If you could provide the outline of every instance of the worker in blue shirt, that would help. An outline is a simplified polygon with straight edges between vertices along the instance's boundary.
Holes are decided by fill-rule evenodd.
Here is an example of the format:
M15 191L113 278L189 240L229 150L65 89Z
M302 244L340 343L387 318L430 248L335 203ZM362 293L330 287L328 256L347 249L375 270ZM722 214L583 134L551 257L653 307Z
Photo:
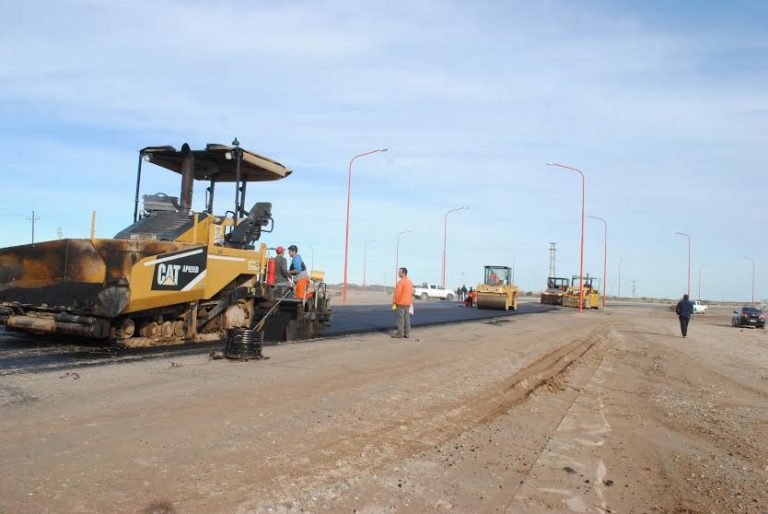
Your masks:
M298 249L296 245L292 245L288 248L291 261L289 272L293 279L295 286L295 294L297 298L305 299L307 295L307 288L309 284L309 276L307 272L306 267L301 257L298 253Z

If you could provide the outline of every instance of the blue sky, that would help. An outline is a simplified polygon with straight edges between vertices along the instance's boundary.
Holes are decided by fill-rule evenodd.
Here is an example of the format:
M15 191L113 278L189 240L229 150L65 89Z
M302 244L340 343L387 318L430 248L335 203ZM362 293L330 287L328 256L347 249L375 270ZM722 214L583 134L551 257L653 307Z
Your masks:
M533 2L245 2L5 2L4 18L14 21L0 30L0 144L3 150L0 245L28 243L30 211L39 213L38 240L55 238L59 226L66 237L87 237L91 210L97 210L97 236L109 238L131 221L137 150L147 145L241 141L244 147L274 158L296 170L288 180L251 187L247 202L272 201L277 230L264 240L270 245L298 243L306 260L325 270L331 283L342 279L347 161L355 154L386 145L390 152L358 160L353 175L350 281L362 280L362 246L369 239L368 282L393 281L395 235L404 229L400 259L416 282L440 280L443 212L457 206L471 207L449 217L448 283L475 283L484 264L511 264L515 255L517 282L525 289L539 289L547 278L548 242L558 241L558 275L578 273L579 177L543 165L550 160L582 168L587 173L587 212L609 220L609 292L615 292L619 257L623 258L621 291L628 292L636 279L638 295L677 296L686 288L686 245L677 230L693 234L693 293L697 291L699 265L706 264L702 291L704 298L746 299L750 292L751 266L745 254L768 264L765 234L765 167L768 125L768 4L761 1L547 1ZM602 273L602 225L587 220L585 270ZM146 176L144 192L178 193L177 177L155 169ZM768 265L759 274L758 295L768 297ZM218 195L217 210L230 209L231 193Z

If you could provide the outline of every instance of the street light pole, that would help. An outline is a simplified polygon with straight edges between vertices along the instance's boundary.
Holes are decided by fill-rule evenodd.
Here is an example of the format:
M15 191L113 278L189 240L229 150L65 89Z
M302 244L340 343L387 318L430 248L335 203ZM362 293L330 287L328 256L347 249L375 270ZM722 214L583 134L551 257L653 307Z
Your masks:
M606 297L607 283L607 237L607 221L600 217L590 215L587 217L597 220L601 221L604 225L604 264L603 287L603 308L605 308Z
M351 187L352 167L355 160L362 157L375 153L386 152L388 148L382 148L373 150L356 155L349 161L348 180L348 190L347 201L346 220L345 243L344 267L343 296L343 303L346 303L347 299L347 279L348 259L349 237L350 213Z
M554 166L579 173L581 175L582 183L582 195L581 218L581 233L580 256L579 290L579 313L582 313L583 303L583 298L584 294L583 289L583 268L584 246L584 233L585 211L585 177L583 172L577 168L576 168L561 164L549 162L545 164L549 166Z
M699 270L698 291L698 298L700 302L702 299L701 289L702 277L702 272L703 268L712 265L710 264L703 264L699 266Z
M398 275L399 269L399 244L401 235L408 233L410 233L413 231L407 230L406 231L402 231L397 234L396 243L396 261L395 278L395 282L397 282Z
M690 294L691 272L691 238L689 234L680 232L676 232L676 235L679 235L687 237L688 243L688 280L687 293L690 299Z
M459 207L447 211L444 216L444 239L443 252L442 273L441 286L445 289L446 269L447 240L447 222L448 214L461 210L469 209L467 207Z
M755 280L756 262L754 258L750 257L743 257L746 259L751 261L752 263L752 288L751 301L751 305L754 306L755 302Z
M365 243L364 248L364 259L363 280L362 288L366 288L366 279L367 257L367 247L369 243L375 242L375 240L370 240Z

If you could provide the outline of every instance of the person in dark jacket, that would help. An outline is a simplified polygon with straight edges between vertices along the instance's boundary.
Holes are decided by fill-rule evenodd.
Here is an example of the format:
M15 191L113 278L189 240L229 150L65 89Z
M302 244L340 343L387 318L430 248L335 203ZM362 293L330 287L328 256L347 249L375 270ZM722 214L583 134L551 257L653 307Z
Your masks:
M679 317L682 336L684 338L688 337L687 336L688 325L694 311L693 304L689 299L689 297L686 293L676 306L676 312Z
M289 282L291 277L289 273L286 259L284 255L284 249L281 245L276 248L276 255L275 259L276 267L276 283L280 284L284 284Z

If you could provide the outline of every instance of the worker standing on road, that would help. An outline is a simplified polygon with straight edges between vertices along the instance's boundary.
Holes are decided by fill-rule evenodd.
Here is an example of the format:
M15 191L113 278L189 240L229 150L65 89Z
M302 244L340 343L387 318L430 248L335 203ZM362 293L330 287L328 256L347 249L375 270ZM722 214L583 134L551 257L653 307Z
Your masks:
M291 276L290 276L288 268L287 261L284 255L284 249L281 245L276 248L276 254L277 254L275 258L276 268L275 276L277 284L284 284L290 281Z
M306 295L309 278L305 265L301 257L298 253L298 249L296 245L292 245L288 248L291 259L291 264L288 273L293 278L295 286L295 296L298 298L304 299Z
M476 303L477 297L477 293L471 286L465 298L464 303L465 307L470 308L472 308L475 303Z
M679 301L676 307L676 312L679 317L682 336L683 338L687 338L687 333L689 321L693 314L693 303L689 301L689 297L686 293L680 302Z
M397 333L392 335L393 338L409 338L411 326L411 309L413 301L413 294L414 288L412 283L407 276L408 272L406 268L402 267L398 270L399 281L397 282L392 301L393 305L393 309L396 313Z

